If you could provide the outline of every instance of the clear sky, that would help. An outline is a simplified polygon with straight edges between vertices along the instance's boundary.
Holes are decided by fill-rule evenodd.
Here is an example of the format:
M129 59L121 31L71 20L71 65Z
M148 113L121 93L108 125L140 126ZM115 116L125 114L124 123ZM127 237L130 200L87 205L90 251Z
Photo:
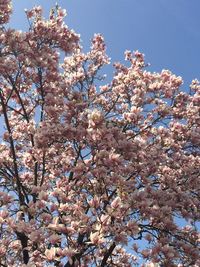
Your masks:
M163 69L169 69L184 78L185 86L194 78L200 79L200 0L100 0L57 0L57 3L67 10L68 16L66 20L69 27L74 29L76 32L81 34L82 45L88 49L89 41L94 33L102 33L105 38L109 55L113 61L122 61L124 50L139 50L145 54L147 62L151 63L151 71L159 71ZM24 8L29 8L35 5L43 5L46 15L50 8L55 4L56 0L14 0L14 13L12 17L12 26L23 30L26 26Z

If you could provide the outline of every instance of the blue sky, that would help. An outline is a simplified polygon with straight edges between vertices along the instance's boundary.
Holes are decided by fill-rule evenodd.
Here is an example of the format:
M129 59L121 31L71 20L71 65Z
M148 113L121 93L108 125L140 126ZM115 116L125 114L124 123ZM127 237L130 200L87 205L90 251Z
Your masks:
M88 50L90 40L94 33L101 33L104 35L109 55L113 61L123 61L124 50L139 50L145 54L147 62L151 63L150 71L159 71L163 69L169 69L176 74L182 76L185 82L185 90L193 78L200 78L200 15L199 17L200 4L200 0L103 0L58 0L57 3L67 10L68 15L66 21L69 27L74 29L76 32L81 34L82 44ZM53 5L55 4L56 0L13 0L14 12L11 22L12 27L25 30L26 24L24 8L29 8L35 5L42 5L46 14Z

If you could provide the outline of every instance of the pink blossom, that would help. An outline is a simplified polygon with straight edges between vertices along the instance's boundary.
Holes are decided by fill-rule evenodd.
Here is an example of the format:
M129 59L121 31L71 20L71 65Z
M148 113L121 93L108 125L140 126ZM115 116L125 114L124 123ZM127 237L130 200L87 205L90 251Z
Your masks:
M94 35L89 52L84 52L79 41L81 37L65 25L64 18L67 12L56 5L51 11L48 19L43 18L42 7L37 7L25 11L31 28L26 32L7 28L2 25L0 35L1 50L0 59L0 116L4 126L0 139L0 222L1 232L0 261L5 266L34 266L41 267L49 265L100 266L130 266L140 265L141 258L144 266L191 266L199 266L199 232L198 223L200 219L199 181L200 97L200 84L198 80L192 80L190 91L182 90L182 78L167 70L156 72L149 71L143 53L126 51L125 56L128 64L115 63L113 76L108 84L104 82L103 67L110 63L103 36L99 34ZM0 24L8 23L11 11L11 1L0 1Z
M56 248L54 247L50 249L46 249L45 252L45 254L46 258L50 261L54 259L56 254Z

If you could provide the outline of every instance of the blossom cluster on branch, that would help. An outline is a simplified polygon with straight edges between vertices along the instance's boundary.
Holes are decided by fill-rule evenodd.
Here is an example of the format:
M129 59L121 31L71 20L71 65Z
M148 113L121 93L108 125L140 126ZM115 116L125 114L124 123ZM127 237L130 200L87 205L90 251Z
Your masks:
M183 80L168 70L164 70L159 73L149 72L142 53L126 51L124 56L128 64L114 63L114 76L110 83L104 84L101 68L110 63L103 37L99 34L94 35L89 53L84 53L81 48L78 35L64 24L65 11L57 6L50 13L49 19L43 19L42 7L35 7L31 10L25 10L30 27L27 33L4 27L0 28L0 117L4 122L4 127L1 131L0 148L0 266L37 266L60 266L67 267L108 266L129 267L133 266L194 267L200 266L200 235L199 231L200 209L200 86L199 80L193 80L189 91L183 90ZM11 10L11 1L0 1L0 23L7 23Z
M12 9L11 1L9 0L0 0L0 24L3 24L8 22L9 20L9 19Z

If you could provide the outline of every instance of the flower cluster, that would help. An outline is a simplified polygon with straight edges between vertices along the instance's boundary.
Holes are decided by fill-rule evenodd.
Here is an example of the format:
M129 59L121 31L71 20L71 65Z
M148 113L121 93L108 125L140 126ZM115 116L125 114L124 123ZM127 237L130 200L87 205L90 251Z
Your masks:
M27 33L1 27L0 42L1 46L0 65L0 118L4 123L0 143L0 265L9 267L26 266L61 266L65 267L108 266L124 267L139 266L179 266L200 266L199 254L200 188L199 184L200 150L200 86L197 80L192 81L190 90L181 91L182 79L165 69L159 73L148 72L143 53L125 51L126 64L114 63L115 73L109 84L103 84L102 67L109 64L110 60L106 54L106 48L103 37L99 34L94 35L89 53L83 53L79 43L79 36L64 24L65 11L58 6L51 10L48 21L42 17L42 7L37 7L25 12L31 24ZM10 1L0 1L0 7L6 23L10 10Z
M0 24L3 24L8 22L9 20L10 15L12 10L11 0L0 0Z

